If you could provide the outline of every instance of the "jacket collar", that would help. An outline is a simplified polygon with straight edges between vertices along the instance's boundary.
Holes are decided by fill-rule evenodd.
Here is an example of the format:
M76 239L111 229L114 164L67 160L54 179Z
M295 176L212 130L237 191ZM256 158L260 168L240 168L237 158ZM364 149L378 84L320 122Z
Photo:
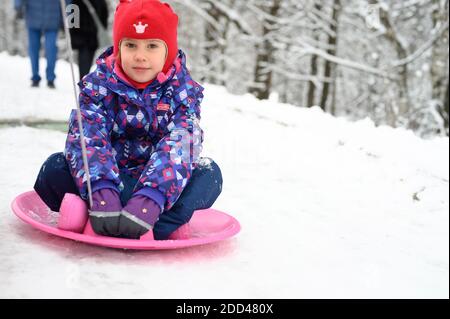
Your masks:
M192 80L186 66L186 57L183 51L179 50L177 57L172 65L166 73L160 72L157 76L144 90L144 95L149 93L160 92L164 95L169 97L173 97L176 103L182 103L188 106L193 104L199 99L203 97L202 93L203 89L200 85ZM120 96L135 104L143 106L145 103L139 90L134 87L120 76L120 72L116 66L116 61L113 55L113 49L111 46L101 54L96 61L97 68L94 75L106 87Z

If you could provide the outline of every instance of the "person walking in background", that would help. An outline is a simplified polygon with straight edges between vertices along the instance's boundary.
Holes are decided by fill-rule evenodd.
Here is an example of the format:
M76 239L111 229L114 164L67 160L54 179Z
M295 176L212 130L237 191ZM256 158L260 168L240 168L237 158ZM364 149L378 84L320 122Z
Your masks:
M96 50L99 48L98 33L98 29L94 18L86 4L87 1L95 11L95 13L100 21L104 28L107 28L108 16L108 8L105 0L72 0L71 4L78 5L80 14L80 28L70 28L71 37L71 41L73 49L78 50L78 60L80 81L88 72L89 74Z
M39 56L41 45L41 37L45 36L45 53L47 62L46 75L47 83L49 88L55 88L55 69L58 50L56 41L59 29L63 22L59 0L14 0L14 7L16 11L16 18L21 20L24 16L28 33L28 47L32 70L32 87L38 87L41 80L39 72Z

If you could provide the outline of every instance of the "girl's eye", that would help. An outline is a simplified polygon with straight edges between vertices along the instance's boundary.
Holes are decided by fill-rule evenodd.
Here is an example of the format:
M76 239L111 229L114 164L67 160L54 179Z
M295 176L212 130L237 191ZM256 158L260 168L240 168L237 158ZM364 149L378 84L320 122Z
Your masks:
M125 46L129 48L134 48L135 46L135 44L131 43L126 43Z
M158 45L156 44L151 44L150 43L149 48L154 49L158 48Z

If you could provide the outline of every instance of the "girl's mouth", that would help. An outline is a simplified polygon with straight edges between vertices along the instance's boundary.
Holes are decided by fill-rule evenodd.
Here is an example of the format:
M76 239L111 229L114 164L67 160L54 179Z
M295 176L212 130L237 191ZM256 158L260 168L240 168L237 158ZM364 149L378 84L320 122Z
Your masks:
M134 70L137 72L144 72L150 70L150 68L138 67L133 67L133 71Z

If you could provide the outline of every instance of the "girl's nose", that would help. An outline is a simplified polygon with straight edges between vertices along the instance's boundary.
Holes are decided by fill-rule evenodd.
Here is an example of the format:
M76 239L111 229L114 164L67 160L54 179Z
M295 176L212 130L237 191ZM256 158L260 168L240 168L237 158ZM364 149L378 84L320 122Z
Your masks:
M145 54L144 54L140 50L136 52L135 57L134 57L136 61L141 62L145 62L146 60Z

